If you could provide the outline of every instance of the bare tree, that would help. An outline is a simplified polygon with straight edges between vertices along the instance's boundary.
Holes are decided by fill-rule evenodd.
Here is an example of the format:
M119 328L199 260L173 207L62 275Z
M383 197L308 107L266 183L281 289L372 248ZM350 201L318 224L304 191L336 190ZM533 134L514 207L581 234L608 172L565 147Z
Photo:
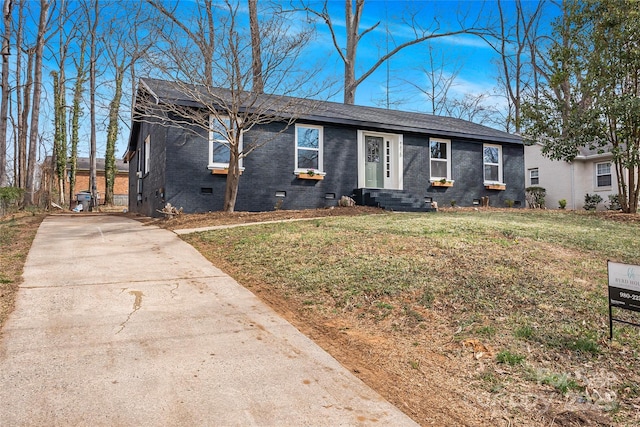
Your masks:
M98 39L98 23L100 16L100 10L98 0L89 0L84 6L84 10L86 17L87 26L89 29L88 40L89 46L89 83L90 105L90 163L89 168L90 170L89 183L91 195L91 207L94 208L98 204L96 163L97 147L96 120L96 81L98 57L97 47Z
M275 14L261 24L261 48L262 60L261 75L266 93L259 93L252 90L254 71L251 31L247 32L238 22L239 4L228 0L223 11L217 11L215 18L217 25L215 38L211 38L205 47L197 46L197 52L177 49L176 42L163 51L162 61L158 61L155 52L150 52L146 60L154 62L155 68L174 81L170 85L172 98L181 98L189 101L186 106L176 102L156 103L150 94L148 101L139 96L137 108L142 109L147 117L160 119L168 126L178 127L201 137L208 138L211 132L228 155L228 169L224 205L224 211L234 211L240 176L240 161L245 157L275 137L261 132L253 132L251 140L243 142L243 134L250 130L269 124L279 124L280 132L284 132L295 120L302 111L309 111L315 105L312 101L286 96L294 94L303 95L303 89L309 90L305 95L314 96L324 88L321 81L314 88L310 85L319 70L299 67L301 53L312 35L311 31L293 29L282 15ZM203 42L202 25L197 21L195 25L196 33L191 34L189 28L172 12L167 18L184 31L189 39ZM201 64L201 69L194 69L194 64ZM166 33L163 40L169 40Z
M433 39L463 34L483 34L484 30L477 26L477 22L469 26L464 25L461 19L459 23L459 30L442 31L440 24L436 18L428 28L421 24L417 12L408 12L403 21L407 33L411 34L412 38L405 42L397 44L378 59L357 78L356 73L357 50L364 37L378 28L380 21L360 31L361 20L366 0L356 0L354 5L353 0L345 0L346 47L341 46L337 29L332 17L329 13L327 1L325 0L322 10L317 10L307 5L303 5L303 9L324 21L330 32L333 44L336 51L344 64L344 104L354 104L356 92L359 85L389 59L408 47Z
M545 0L536 2L534 10L525 10L522 0L514 1L515 11L515 17L506 16L502 1L498 0L497 4L500 18L499 32L491 37L485 38L489 44L499 55L499 65L500 73L499 82L504 91L509 107L510 113L505 127L507 131L521 132L521 106L526 91L535 92L538 85L536 68L533 62L535 57L528 57L538 42L538 32L539 22L545 7Z
M36 43L34 49L34 58L33 99L32 108L30 113L31 117L29 143L29 148L26 185L25 202L31 205L35 203L35 193L36 187L35 176L37 157L37 151L39 139L39 125L42 89L42 79L43 53L45 42L45 37L48 26L48 16L50 4L49 0L40 0L40 13Z
M77 166L78 148L79 140L80 118L82 112L81 107L83 88L86 79L85 60L87 38L82 36L82 42L77 54L76 65L76 79L74 84L71 117L71 132L70 143L69 166L69 201L74 200Z
M148 11L143 8L144 4L140 3L133 8L129 8L123 13L114 12L107 26L103 42L110 69L114 76L113 83L113 94L109 103L109 107L105 156L105 204L113 204L115 178L117 171L115 157L116 144L119 132L120 114L123 92L123 84L127 73L134 68L136 63L151 46L154 41L153 37L141 35L137 28L144 25L149 16ZM130 29L129 31L122 31L123 27Z
M2 59L1 91L0 108L0 187L4 187L8 184L8 179L6 167L7 163L7 132L8 116L9 96L10 90L9 85L10 63L9 65L12 14L13 4L12 0L5 0L3 7L3 14L4 32L1 51Z
M213 71L215 44L215 20L212 0L206 0L202 2L195 2L196 9L189 26L182 20L179 14L179 5L177 1L173 10L166 9L163 2L155 0L146 0L169 20L168 24L175 26L183 34L187 36L188 40L196 46L202 66L201 72L198 64L194 64L194 68L186 69L188 64L180 64L178 71L203 73L203 81L210 85L214 82ZM174 29L165 27L166 22L160 21L161 23L157 33L164 37L164 41L170 46L170 56L185 56L185 52L189 51L188 47L181 44L173 37Z

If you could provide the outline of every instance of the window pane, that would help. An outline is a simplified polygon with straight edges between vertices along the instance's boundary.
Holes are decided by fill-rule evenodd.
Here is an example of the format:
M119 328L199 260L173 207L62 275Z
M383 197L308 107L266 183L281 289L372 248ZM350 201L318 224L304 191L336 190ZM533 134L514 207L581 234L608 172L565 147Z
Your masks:
M446 159L447 157L447 144L442 142L438 142L432 141L430 145L431 153L431 158L434 159Z
M299 148L319 148L319 129L311 128L297 127L298 137L297 142Z
M318 151L312 150L298 150L298 168L303 169L319 169L318 164Z
M611 176L610 174L608 175L602 175L597 177L597 186L600 187L606 187L611 186Z
M497 165L485 165L484 168L484 177L485 181L493 181L498 182L499 180L499 169Z
M484 150L484 163L495 163L495 164L499 163L499 151L497 147L485 147Z
M378 137L366 136L367 163L376 163L380 162L380 145L382 141L382 137Z
M599 163L601 164L597 164L597 174L600 175L607 175L611 173L611 164L609 163Z
M214 163L229 163L230 155L230 150L228 146L220 143L214 142L213 145L213 159L212 159Z
M213 119L212 124L213 129L212 130L212 140L218 140L227 141L227 134L225 128L230 128L230 121L227 117L221 121L224 123L224 127L217 119Z
M447 162L445 161L439 161L435 160L437 161L431 161L431 177L434 178L447 178Z

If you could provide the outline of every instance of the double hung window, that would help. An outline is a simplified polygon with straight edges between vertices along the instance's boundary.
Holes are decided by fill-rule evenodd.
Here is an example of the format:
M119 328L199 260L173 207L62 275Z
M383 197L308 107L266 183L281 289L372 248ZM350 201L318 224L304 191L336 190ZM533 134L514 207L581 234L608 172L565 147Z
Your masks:
M209 154L208 165L209 169L226 169L229 167L230 155L230 149L229 136L238 131L233 129L231 121L228 117L221 117L217 118L211 114L210 119L209 142ZM242 150L242 137L241 135L238 149L240 153ZM242 159L239 159L240 165L242 170Z
M431 138L430 141L430 180L435 181L444 179L449 181L451 178L451 142L448 140Z
M498 145L483 144L483 157L484 179L485 184L500 184L503 182L502 159L502 147Z
M315 126L303 124L297 124L295 128L295 172L306 172L311 170L315 173L323 173L323 128L319 126Z
M602 163L596 163L596 186L599 188L605 187L609 187L612 185L611 162L606 162Z

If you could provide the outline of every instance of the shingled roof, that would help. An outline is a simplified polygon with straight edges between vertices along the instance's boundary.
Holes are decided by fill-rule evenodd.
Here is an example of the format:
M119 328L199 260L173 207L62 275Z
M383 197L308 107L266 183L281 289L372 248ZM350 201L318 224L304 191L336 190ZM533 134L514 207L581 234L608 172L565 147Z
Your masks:
M273 102L275 111L279 111L277 105L291 105L290 100L294 100L300 105L306 105L310 107L303 113L298 116L298 120L310 121L314 122L349 125L372 129L410 133L426 134L445 137L455 137L483 141L523 144L520 136L515 135L461 119L426 114L422 113L393 110L323 101L309 100L282 96L264 95L269 101ZM155 98L156 103L173 103L188 106L196 106L201 105L193 99L188 97L178 84L162 80L146 78L140 80L140 85ZM217 89L217 95L224 98L229 92L223 89ZM206 99L206 95L201 91L202 99Z
M90 168L90 158L86 157L78 157L76 163L78 171L88 171ZM128 167L122 159L116 159L116 168L117 172L128 172ZM105 158L96 158L96 171L105 171Z

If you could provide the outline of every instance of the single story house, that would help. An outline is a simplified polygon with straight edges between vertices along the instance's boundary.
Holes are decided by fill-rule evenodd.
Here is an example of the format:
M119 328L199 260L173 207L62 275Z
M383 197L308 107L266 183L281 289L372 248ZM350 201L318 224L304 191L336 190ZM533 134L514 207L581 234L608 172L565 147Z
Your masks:
M547 208L554 209L559 207L559 200L567 200L566 209L577 210L583 209L586 194L596 194L601 196L604 201L597 206L598 210L604 210L609 202L609 195L618 194L617 178L611 152L599 153L597 149L580 148L579 153L573 161L552 160L542 155L543 143L535 143L525 147L526 186L537 186L545 188L546 192L545 202Z
M276 209L301 209L336 206L341 196L351 196L358 203L400 211L430 210L432 201L441 206L478 206L486 196L492 206L524 206L524 146L520 137L460 119L338 103L313 101L313 108L297 116L294 124L282 132L283 126L277 122L256 126L242 136L245 146L258 134L273 133L273 139L244 158L235 208L239 211L266 211ZM177 91L174 83L155 79L140 79L134 107L135 114L125 159L129 164L129 211L154 217L168 203L187 212L217 211L223 209L228 151L219 150L220 142L213 131L195 136L167 123L172 117L171 108L166 108L165 118L149 113L150 104L139 105L142 99L153 99L158 111L164 105L182 105L198 109L198 103Z

